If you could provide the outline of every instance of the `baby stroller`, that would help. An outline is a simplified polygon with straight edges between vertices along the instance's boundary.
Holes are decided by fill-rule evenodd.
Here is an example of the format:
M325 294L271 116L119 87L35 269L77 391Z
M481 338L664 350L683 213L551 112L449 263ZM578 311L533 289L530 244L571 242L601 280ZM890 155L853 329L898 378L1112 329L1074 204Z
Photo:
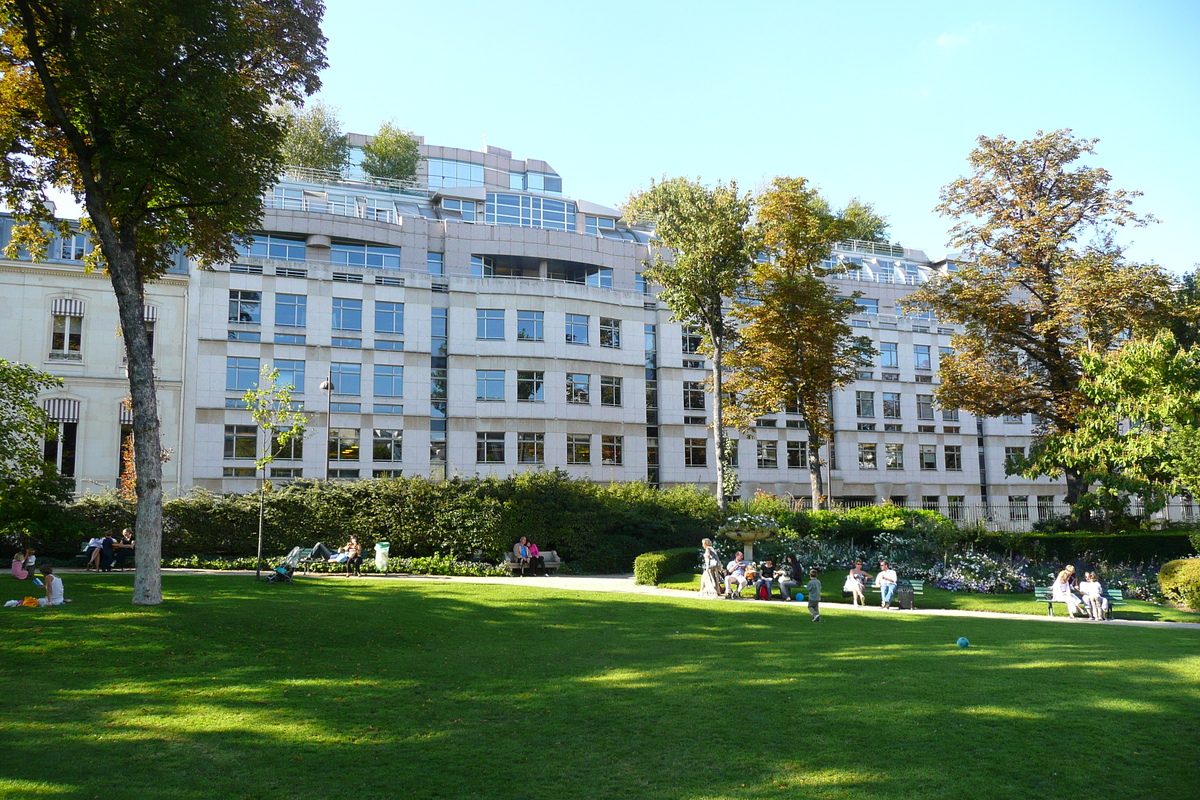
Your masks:
M288 554L280 564L276 566L266 579L267 583L281 583L285 582L289 583L293 582L294 573L300 562L301 558L301 547L295 547Z

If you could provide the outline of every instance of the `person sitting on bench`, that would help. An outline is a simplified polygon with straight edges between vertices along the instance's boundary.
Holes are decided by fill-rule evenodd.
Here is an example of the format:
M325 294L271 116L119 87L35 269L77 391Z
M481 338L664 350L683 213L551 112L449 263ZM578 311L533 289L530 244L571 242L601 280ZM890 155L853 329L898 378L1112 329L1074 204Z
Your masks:
M725 587L725 595L727 599L740 598L741 592L748 584L745 575L746 565L742 552L738 551L735 555L734 559L729 562L726 568ZM735 593L731 586L731 582L738 586Z
M1051 597L1054 602L1064 602L1067 606L1069 614L1073 619L1078 614L1082 616L1083 602L1081 598L1073 592L1072 582L1075 577L1075 566L1069 565L1060 571L1051 587Z
M758 577L755 582L755 597L759 598L760 587L765 585L766 589L766 599L770 599L772 595L772 586L776 573L772 558L768 557L764 559L758 571Z
M1109 599L1104 596L1104 588L1098 581L1095 572L1087 571L1085 575L1085 581L1080 583L1079 588L1082 595L1082 599L1086 606L1092 619L1104 621L1107 617L1111 605Z

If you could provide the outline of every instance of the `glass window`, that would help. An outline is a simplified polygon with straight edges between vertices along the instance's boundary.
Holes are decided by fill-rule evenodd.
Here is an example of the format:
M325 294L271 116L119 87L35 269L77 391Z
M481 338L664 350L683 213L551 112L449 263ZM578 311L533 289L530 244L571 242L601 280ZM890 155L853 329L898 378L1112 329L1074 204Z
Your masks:
M590 404L590 375L577 373L566 373L566 398L568 403L579 404Z
M889 342L880 342L880 366L884 368L898 368L898 344Z
M914 368L920 370L931 370L931 364L930 345L914 345Z
M864 391L856 391L856 412L858 417L875 417L874 404L874 392Z
M613 231L616 227L616 220L611 218L588 216L585 217L585 231L588 235L601 236L603 231Z
M403 431L396 429L373 429L373 438L372 457L375 462L402 462L402 447Z
M739 439L726 439L725 454L727 466L735 468L739 466Z
M1055 495L1037 496L1037 512L1040 519L1047 519L1054 515L1054 507Z
M932 395L916 394L917 408L917 416L919 420L934 420L934 412L933 399Z
M485 210L485 223L491 225L506 225L549 229L567 231L574 231L576 222L576 207L574 203L548 198L502 193L488 193L486 197Z
M704 385L703 381L683 381L683 406L684 410L703 411L706 409L706 401Z
M303 295L283 294L276 294L275 325L283 327L306 327L306 309L307 297ZM231 313L233 304L231 299Z
M427 252L427 270L430 275L435 276L444 276L445 272L444 261L444 254L436 252Z
M295 393L303 393L305 381L305 360L276 360L273 365L278 374L276 385L281 386L290 385Z
M544 371L517 371L517 400L524 402L544 402Z
M359 429L347 428L331 428L328 433L328 457L330 461L358 461L360 456Z
M695 354L699 352L702 346L703 336L697 329L689 327L684 327L682 335L681 346L683 354Z
M430 158L427 162L430 188L471 186L480 187L484 185L484 169L482 164L475 164L468 162L448 159Z
M591 434L567 434L567 464L591 464L591 459L590 452Z
M883 414L884 418L901 418L901 395L897 392L882 392Z
M920 469L924 471L937 470L936 446L923 444L919 446L919 453Z
M807 442L795 441L788 441L786 445L787 453L787 464L789 468L807 468L808 464L807 451Z
M616 376L601 376L600 380L601 400L601 405L610 406L621 406L623 403L623 378Z
M504 340L504 309L477 309L477 339L486 340Z
M332 302L333 306L332 329L340 331L362 331L362 301L357 299L341 298L334 297Z
M343 363L335 362L330 364L330 375L329 380L334 384L333 395L347 395L356 396L361 395L361 363Z
M581 344L585 345L589 343L589 316L569 313L565 317L566 330L565 339L566 343Z
M505 434L501 432L477 432L477 463L505 463Z
M52 330L51 353L55 357L77 360L81 358L82 324L83 318L78 316L54 315L52 321Z
M259 359L250 357L227 357L227 373L226 390L242 392L256 387L259 374Z
M959 422L959 409L942 409L941 413L943 422Z
M947 516L954 521L962 521L964 514L965 496L961 496L947 495Z
M385 397L396 398L403 397L403 380L404 370L403 366L375 364L374 369L374 396L379 397Z
M707 438L684 438L684 447L685 465L689 467L707 467Z
M963 467L962 460L962 449L960 445L948 445L944 446L945 464L946 470L957 471L962 471Z
M245 324L259 324L261 320L261 301L262 293L257 291L235 290L229 290L229 322Z
M618 466L623 464L623 437L618 435L602 435L602 465L607 465Z
M529 341L544 341L544 313L540 311L517 311L517 339Z
M874 443L859 443L858 448L859 468L866 470L873 470L877 469L877 445Z
M399 302L383 301L375 301L375 332L392 335L402 335L404 331L404 304Z
M504 370L476 370L477 400L482 401L504 401Z
M458 212L463 220L467 222L475 222L477 219L477 202L470 200L461 200L449 198L445 198L442 202L442 207L449 211Z
M400 247L359 244L347 244L333 243L331 247L331 263L336 266L361 267L399 270L401 265L401 252ZM384 221L390 221L385 213L372 218L378 218ZM377 209L382 212L386 209ZM394 213L394 209L388 209Z
M60 239L60 245L59 256L62 260L83 261L86 255L93 249L90 238L86 234L80 233L74 233Z
M1021 424L1023 421L1023 415L1019 414L1015 415L1009 414L1003 415L1003 422L1006 424Z
M1028 495L1009 495L1008 500L1009 512L1010 520L1015 521L1029 520L1029 506Z
M857 313L862 314L877 315L879 310L879 304L877 299L859 297L853 299L857 306Z
M518 455L518 463L529 464L544 464L544 433L518 433L517 439Z
M757 443L757 466L760 468L778 468L777 447L777 441L769 441L759 440Z
M249 245L236 245L237 252L243 257L264 258L289 261L306 261L306 244L304 239L293 239L279 236L261 235L251 236L251 241Z
M293 436L288 439L286 443L280 443L280 438L278 433L272 434L272 451L274 459L285 460L303 460L303 448L304 436Z
M944 363L946 358L954 354L954 348L946 346L938 346L939 364L940 368Z
M648 285L644 273L638 272L635 275L635 290L640 293L645 294L649 293L648 290Z
M585 276L585 285L601 288L612 288L613 284L613 269L605 267L588 267Z
M1005 461L1006 468L1010 467L1024 457L1024 447L1004 447Z
M253 425L225 425L224 430L224 459L257 459L257 428Z
M599 342L601 347L617 348L621 348L621 321L617 319L600 317L600 337Z
M890 470L904 470L903 448L903 444L893 443L885 444L886 467Z

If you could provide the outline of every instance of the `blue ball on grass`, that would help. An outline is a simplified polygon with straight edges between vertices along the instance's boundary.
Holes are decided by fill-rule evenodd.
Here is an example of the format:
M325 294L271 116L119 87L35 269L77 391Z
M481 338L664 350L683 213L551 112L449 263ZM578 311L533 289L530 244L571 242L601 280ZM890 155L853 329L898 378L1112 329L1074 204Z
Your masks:
M793 596L795 601L800 602L805 600L805 596L801 592L796 592Z
M957 646L960 648L966 648L970 646L969 640L965 637L959 637L957 641Z

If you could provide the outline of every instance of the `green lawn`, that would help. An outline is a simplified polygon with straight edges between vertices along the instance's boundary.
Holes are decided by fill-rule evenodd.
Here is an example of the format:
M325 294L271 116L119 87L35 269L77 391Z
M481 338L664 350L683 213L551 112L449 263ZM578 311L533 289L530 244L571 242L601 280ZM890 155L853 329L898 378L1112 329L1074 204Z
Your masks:
M969 610L1001 613L1046 614L1045 603L1035 603L1033 594L973 594L943 590L927 584L923 594L914 598L916 608ZM1116 607L1115 616L1119 619L1157 621L1200 622L1200 614L1183 611L1170 607L1130 599L1126 605ZM822 600L826 602L849 603L842 598L841 589L847 573L843 570L824 573L820 576L822 583ZM665 579L660 585L667 588L699 591L700 575L684 573ZM879 604L879 593L867 590L867 603ZM1067 611L1060 605L1055 608L1055 615L1064 616ZM750 587L742 593L748 598L754 593ZM773 592L778 597L778 587Z
M1200 751L1200 631L854 612L832 607L813 625L802 604L722 603L697 598L591 594L526 586L316 578L274 588L237 576L165 576L168 604L147 610L129 607L129 575L66 575L67 594L77 602L58 609L6 609L0 616L0 669L8 697L0 716L0 798L600 798L1039 798L1194 798ZM954 646L959 635L972 640L969 650Z

